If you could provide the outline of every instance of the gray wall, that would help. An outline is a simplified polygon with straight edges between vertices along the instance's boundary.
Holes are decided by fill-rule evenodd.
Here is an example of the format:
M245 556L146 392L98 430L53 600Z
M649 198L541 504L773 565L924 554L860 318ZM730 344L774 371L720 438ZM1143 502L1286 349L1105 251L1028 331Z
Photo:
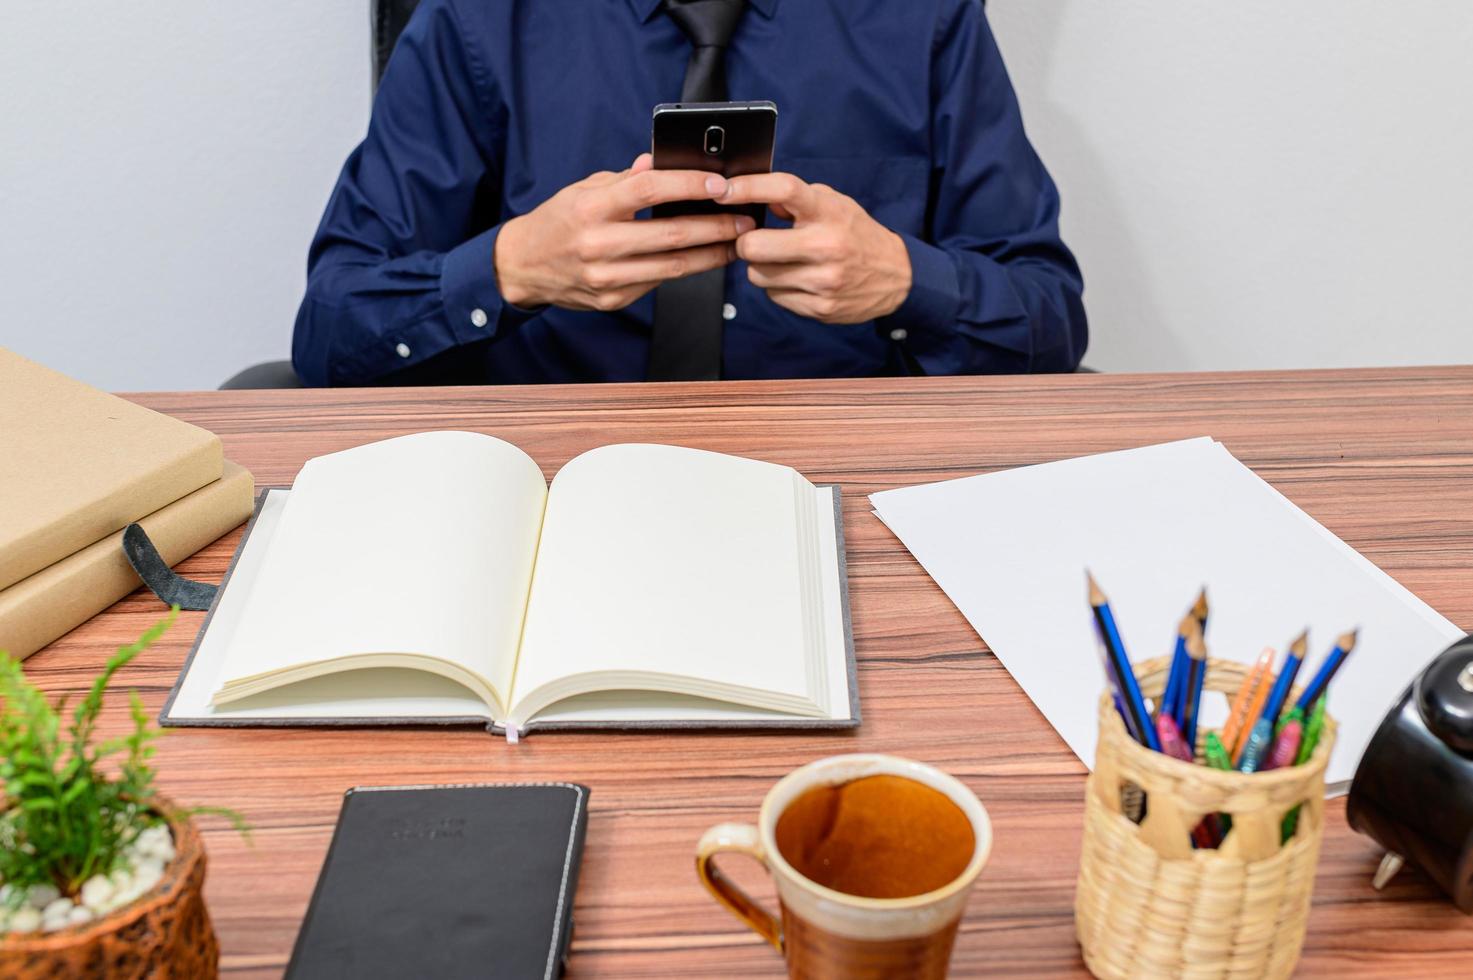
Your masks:
M1065 236L1078 253L1087 281L1086 304L1094 328L1088 363L1112 371L1377 365L1473 361L1473 4L1454 0L995 0L988 7L1021 99L1029 132L1063 189Z
M1022 98L1030 131L1064 190L1065 230L1085 268L1094 338L1088 363L1110 370L1169 370L1473 361L1473 180L1473 5L1452 0L1237 0L991 0L990 13ZM306 246L342 160L361 135L369 105L367 0L102 3L85 0L11 0L0 46L0 343L110 389L209 388L247 362L285 356L303 280Z
M94 0L7 0L0 35L0 344L110 390L213 388L248 361L285 357L305 278L306 248L343 159L361 137L371 96L367 0L150 1L117 3Z

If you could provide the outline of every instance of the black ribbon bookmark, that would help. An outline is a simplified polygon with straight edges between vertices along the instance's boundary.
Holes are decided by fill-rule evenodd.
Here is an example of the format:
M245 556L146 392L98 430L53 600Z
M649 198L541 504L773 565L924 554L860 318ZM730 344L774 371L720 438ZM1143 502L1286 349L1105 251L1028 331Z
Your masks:
M181 610L194 611L209 610L219 588L207 583L188 580L171 570L141 526L134 522L125 528L122 543L124 555L143 583L166 605L177 605Z

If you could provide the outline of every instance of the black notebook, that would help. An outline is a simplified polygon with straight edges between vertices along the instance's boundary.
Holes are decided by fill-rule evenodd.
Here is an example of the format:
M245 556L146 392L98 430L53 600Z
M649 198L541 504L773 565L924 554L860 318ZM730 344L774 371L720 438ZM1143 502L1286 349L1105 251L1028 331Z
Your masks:
M286 974L295 980L429 977L444 978L550 978L560 975L572 930L572 909L587 820L588 787L568 782L445 786L360 787L349 790Z

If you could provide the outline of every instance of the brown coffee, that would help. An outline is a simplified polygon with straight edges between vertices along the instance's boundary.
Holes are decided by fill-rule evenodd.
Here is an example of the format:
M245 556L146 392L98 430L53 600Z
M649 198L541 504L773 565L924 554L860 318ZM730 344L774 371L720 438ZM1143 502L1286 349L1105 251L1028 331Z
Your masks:
M779 817L774 832L781 855L800 874L825 887L856 896L875 898L898 898L914 896L939 889L959 877L971 861L977 843L968 817L948 796L917 781L893 775L875 775L837 785L812 787L793 800Z

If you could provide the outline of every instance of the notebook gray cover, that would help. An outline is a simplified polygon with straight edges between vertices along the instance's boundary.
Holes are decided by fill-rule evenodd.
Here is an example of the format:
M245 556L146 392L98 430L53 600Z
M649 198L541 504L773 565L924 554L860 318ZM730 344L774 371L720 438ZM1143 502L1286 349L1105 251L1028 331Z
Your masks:
M802 729L832 730L859 727L861 718L847 572L841 487L834 484L819 484L833 489L836 552L851 717L842 719L710 720L571 722L531 722L523 732L554 731L615 730L620 731L742 729L773 730ZM488 723L484 716L450 716L431 718L408 716L253 718L174 717L171 712L182 683L187 675L257 521L268 491L287 487L261 487L256 500L256 506L217 593L157 720L163 727L252 727L293 728L297 727L482 726L497 734L505 734L504 726Z

